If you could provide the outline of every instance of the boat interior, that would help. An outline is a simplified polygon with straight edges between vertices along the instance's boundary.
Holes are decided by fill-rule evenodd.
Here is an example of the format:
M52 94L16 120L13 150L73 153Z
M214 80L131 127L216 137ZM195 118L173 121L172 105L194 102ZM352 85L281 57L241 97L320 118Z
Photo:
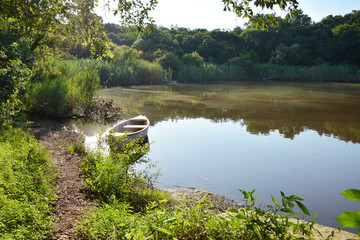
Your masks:
M133 119L129 121L124 123L124 124L119 125L114 128L114 132L129 132L129 133L138 131L142 129L148 125L146 124L148 124L146 119Z

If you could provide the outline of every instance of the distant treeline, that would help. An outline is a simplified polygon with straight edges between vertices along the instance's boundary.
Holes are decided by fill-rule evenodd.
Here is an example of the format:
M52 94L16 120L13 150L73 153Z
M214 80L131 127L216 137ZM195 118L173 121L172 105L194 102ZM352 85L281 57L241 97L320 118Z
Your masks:
M360 81L359 69L360 65L360 17L360 11L355 11L344 16L329 16L317 23L313 22L311 18L301 12L294 18L282 19L279 24L266 30L260 30L248 28L242 29L238 27L231 31L227 31L219 29L211 31L204 29L191 30L186 28L173 27L170 29L162 27L153 27L150 34L145 33L138 35L132 30L113 24L104 24L108 36L117 46L113 48L115 57L108 62L121 61L123 66L111 66L112 70L123 68L131 61L143 61L159 64L163 69L161 75L158 68L148 70L150 79L143 82L156 83L160 74L163 78L189 82L200 81L271 79L294 81L329 81L352 82ZM78 47L70 52L79 58L85 58L90 57L90 51ZM131 83L131 79L127 76L127 80L107 81L110 85ZM136 68L138 64L131 64L131 68ZM104 67L110 71L110 66ZM139 77L134 83L139 83ZM151 75L156 73L156 77Z

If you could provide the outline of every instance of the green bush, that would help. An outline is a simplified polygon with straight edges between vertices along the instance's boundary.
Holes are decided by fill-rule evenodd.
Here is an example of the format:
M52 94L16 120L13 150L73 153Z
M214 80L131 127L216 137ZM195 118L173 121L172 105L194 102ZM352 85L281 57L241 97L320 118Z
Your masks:
M149 171L145 171L139 172L134 170L134 162L139 163L148 164L151 169L151 164L145 155L149 150L149 144L140 145L138 141L132 141L122 148L121 151L111 151L109 155L106 155L99 151L92 152L87 154L83 161L82 169L86 176L85 180L88 188L91 191L100 198L103 202L108 203L114 199L129 203L136 211L142 211L149 201L153 201L165 195L158 190L152 189L152 182L158 173L149 174Z
M182 82L201 82L218 81L225 80L226 78L226 67L223 65L217 65L209 63L206 63L199 66L199 67L195 65L182 65L179 70L175 73L176 79Z
M96 64L92 61L82 60L65 60L61 61L55 60L48 62L44 62L44 66L39 69L39 75L43 78L33 83L29 93L28 104L31 111L47 115L67 115L76 112L80 112L83 105L93 100L96 93L100 86L100 80Z
M18 118L19 114L24 107L23 101L24 93L27 91L32 74L33 76L33 71L31 69L24 61L30 61L31 57L26 55L26 47L24 50L24 46L20 46L16 43L14 43L9 46L0 46L0 117L0 127L7 124L12 123ZM24 55L20 54L23 53Z
M1 129L0 140L0 235L0 239L45 239L49 233L49 227L51 223L50 210L50 203L56 198L52 193L54 175L52 165L49 158L40 144L27 131L17 128Z

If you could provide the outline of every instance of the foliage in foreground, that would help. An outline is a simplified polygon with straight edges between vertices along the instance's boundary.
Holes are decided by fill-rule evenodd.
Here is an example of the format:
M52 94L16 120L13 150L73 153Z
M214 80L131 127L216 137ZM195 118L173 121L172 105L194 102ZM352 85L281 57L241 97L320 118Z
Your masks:
M196 202L189 199L175 201L167 194L151 187L152 181L148 174L150 170L146 169L140 174L135 170L134 161L148 162L143 155L147 153L149 145L141 146L132 141L119 152L111 151L107 157L102 152L94 152L87 155L83 163L83 171L87 176L86 181L88 189L97 195L102 202L100 206L85 213L85 217L79 221L78 234L85 239L255 239L294 239L312 235L314 222L303 222L298 219L299 215L310 215L308 209L300 202L304 200L294 195L288 196L281 192L282 198L279 202L273 197L273 205L256 207L253 192L240 191L244 194L245 208L230 210L222 215L215 215L211 210L212 204L208 196ZM296 206L300 209L300 213L295 213ZM291 221L291 217L297 219Z
M341 227L358 228L360 227L360 211L354 211L352 212L345 212L339 215L335 220L336 220L343 226ZM356 189L349 189L341 193L343 196L350 200L360 201L360 190ZM360 228L357 233L360 238Z
M114 200L119 201L126 202L132 206L135 211L140 211L146 208L147 202L160 200L164 197L170 195L162 193L158 190L153 189L152 184L152 179L156 178L157 173L150 174L150 169L154 167L154 166L145 155L149 150L149 144L140 145L139 141L132 141L122 148L121 151L112 151L107 155L100 151L96 151L89 153L84 157L82 169L86 176L85 180L87 185L87 189L93 193L105 203L112 203ZM143 171L136 171L134 166L135 162L140 163L147 166Z
M48 234L48 229L51 223L51 218L49 214L49 206L55 197L52 193L52 181L54 177L52 164L44 150L37 140L29 133L24 129L7 127L0 129L0 226L0 239L45 239Z
M314 222L302 222L298 219L291 221L290 216L294 217L300 215L293 212L295 204L299 206L303 214L309 214L305 206L301 204L302 199L295 196L285 196L282 192L282 199L279 205L274 197L273 199L275 206L267 206L267 210L259 207L255 207L255 198L252 197L253 192L248 192L242 191L244 195L244 201L251 203L244 208L229 210L226 214L216 215L209 208L212 204L208 197L203 198L197 202L192 202L188 199L177 203L176 206L169 206L166 199L158 202L150 202L144 212L134 212L131 206L126 202L122 202L115 199L110 203L105 204L91 211L87 212L85 218L81 220L78 229L79 233L83 238L90 239L299 239L312 236ZM279 215L278 212L293 213L289 215Z

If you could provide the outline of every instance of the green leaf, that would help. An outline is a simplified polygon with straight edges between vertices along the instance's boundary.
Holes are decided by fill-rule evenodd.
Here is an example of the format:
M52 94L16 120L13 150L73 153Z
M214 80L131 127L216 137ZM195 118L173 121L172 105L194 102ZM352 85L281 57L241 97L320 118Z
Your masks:
M271 195L272 200L276 206L277 207L281 206L277 203L277 202L276 198L272 196Z
M285 196L284 192L280 191L282 197L285 198Z
M231 213L237 214L240 212L236 209L229 209L228 212Z
M157 228L158 231L168 235L171 235L171 231L170 233L167 229L161 228Z
M292 209L288 208L281 208L280 211L287 213L294 213Z
M343 196L350 200L353 200L360 201L360 190L354 189L349 189L341 193Z
M170 224L176 221L178 219L174 217L169 219L168 219L163 222L168 223Z
M300 201L295 201L297 205L302 211L303 213L310 216L310 212L309 211L306 207L307 206L303 205Z
M360 211L355 211L353 212L345 212L339 215L335 220L339 222L342 226L342 227L346 227L355 228L360 227Z

